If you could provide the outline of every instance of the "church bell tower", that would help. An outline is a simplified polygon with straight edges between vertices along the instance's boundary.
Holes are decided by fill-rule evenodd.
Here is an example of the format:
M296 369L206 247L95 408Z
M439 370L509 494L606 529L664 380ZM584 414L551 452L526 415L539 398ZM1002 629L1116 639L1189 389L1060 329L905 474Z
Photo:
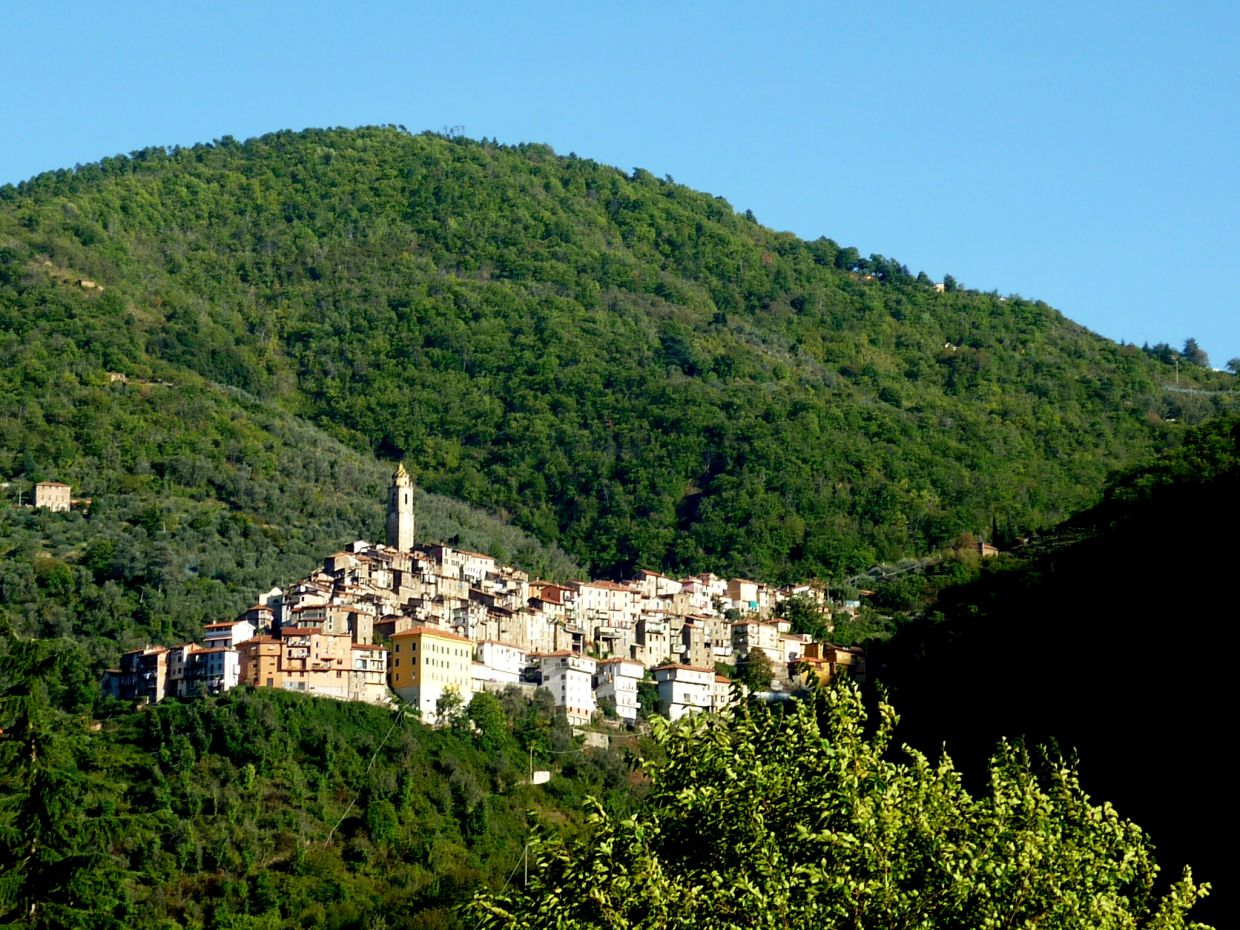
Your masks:
M386 546L402 551L411 551L414 544L414 513L412 480L401 462L393 475L388 494L386 521Z

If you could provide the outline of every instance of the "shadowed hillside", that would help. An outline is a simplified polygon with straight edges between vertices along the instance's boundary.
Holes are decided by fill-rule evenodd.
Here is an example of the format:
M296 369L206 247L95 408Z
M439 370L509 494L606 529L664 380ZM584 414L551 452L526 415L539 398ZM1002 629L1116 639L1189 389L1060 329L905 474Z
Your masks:
M1104 795L1149 831L1172 875L1183 862L1193 866L1196 878L1213 882L1214 894L1201 908L1201 918L1225 927L1240 911L1229 876L1231 856L1224 839L1235 832L1237 811L1228 739L1233 698L1225 631L1234 614L1235 532L1240 505L1240 420L1226 417L1191 433L1182 447L1112 481L1102 502L1033 546L1029 556L986 571L978 582L946 591L936 606L942 617L905 630L885 649L883 675L902 711L904 739L929 749L945 742L954 759L977 770L1001 734L1080 753L1087 788Z

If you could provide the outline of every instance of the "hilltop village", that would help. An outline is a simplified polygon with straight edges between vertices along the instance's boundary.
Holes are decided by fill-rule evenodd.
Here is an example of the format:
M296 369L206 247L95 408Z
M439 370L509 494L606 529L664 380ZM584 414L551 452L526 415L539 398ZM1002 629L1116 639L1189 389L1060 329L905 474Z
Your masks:
M729 699L732 681L716 672L716 665L735 666L759 649L771 663L774 687L785 687L807 673L827 680L844 666L855 676L865 676L862 651L816 641L776 615L779 603L794 597L809 599L819 611L829 610L824 590L810 584L781 587L706 574L676 579L649 570L624 583L603 580L560 584L538 580L487 555L440 544L416 545L412 481L402 463L394 474L388 491L385 545L359 541L325 559L322 567L286 589L273 588L235 620L207 625L201 643L148 647L123 654L120 668L105 673L105 690L122 699L156 702L166 697L217 694L238 686L279 688L345 700L388 703L400 698L434 724L445 706L482 690L546 688L572 724L587 724L602 710L621 723L637 721L639 682L653 678L661 707L670 718L723 706Z

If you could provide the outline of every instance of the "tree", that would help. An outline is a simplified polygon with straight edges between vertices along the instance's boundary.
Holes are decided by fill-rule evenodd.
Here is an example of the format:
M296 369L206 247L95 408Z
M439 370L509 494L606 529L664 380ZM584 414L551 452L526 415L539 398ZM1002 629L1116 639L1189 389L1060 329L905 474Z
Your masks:
M466 719L464 702L458 690L454 687L449 687L442 692L436 703L436 721L441 725L460 726Z
M466 710L467 716L477 730L480 746L489 751L494 751L503 747L510 739L508 723L503 707L499 699L489 692L481 691L472 696Z
M1240 375L1240 357L1229 359L1226 365L1227 370L1234 374Z
M647 767L652 792L638 814L612 817L596 802L585 837L535 839L529 886L478 894L466 910L471 923L490 928L783 928L793 926L848 927L1032 927L1173 930L1195 927L1186 914L1208 888L1194 885L1188 872L1162 898L1153 893L1156 868L1146 836L1109 806L1090 803L1071 764L1051 760L1039 769L1020 748L1003 743L992 759L988 787L973 798L946 755L936 762L906 747L906 761L892 761L891 740L897 717L889 704L879 703L873 736L868 736L861 694L853 684L822 689L780 712L742 703L728 713L654 722L654 735L666 758Z
M618 719L618 713L616 699L611 696L606 696L598 699L598 711L604 719L610 720L614 720Z
M657 685L652 679L644 679L639 681L637 690L638 706L638 719L648 719L659 713L659 701Z
M116 829L115 818L92 811L89 780L81 770L80 757L85 756L87 737L81 716L65 712L83 709L73 684L86 664L80 649L67 640L26 640L13 635L6 627L0 640L0 775L0 920L7 926L38 928L100 926L97 909L105 913L120 903L116 872L104 851L110 833Z
M786 619L791 623L794 632L808 634L818 641L825 641L830 634L831 630L829 617L812 597L802 594L797 594L781 602L776 609L776 615Z
M1183 358L1192 364L1202 367L1209 367L1209 361L1208 354L1200 347L1195 339L1191 337L1185 340L1183 351Z
M752 691L766 691L770 690L774 672L771 660L761 648L752 648L738 667L738 680Z

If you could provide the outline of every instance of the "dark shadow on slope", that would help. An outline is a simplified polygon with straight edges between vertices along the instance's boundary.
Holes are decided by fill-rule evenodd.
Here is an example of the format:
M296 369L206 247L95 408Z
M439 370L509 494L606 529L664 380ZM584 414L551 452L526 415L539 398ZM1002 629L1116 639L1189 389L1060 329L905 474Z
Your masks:
M937 606L943 618L908 627L875 658L901 717L903 739L924 750L943 745L976 785L997 740L1004 735L1078 754L1086 788L1146 829L1155 843L1164 878L1177 879L1185 863L1214 889L1197 918L1230 926L1240 910L1221 841L1234 835L1237 809L1228 735L1233 731L1232 658L1227 630L1236 615L1237 517L1240 511L1239 423L1215 423L1147 471L1129 473L1113 484L1104 503L1061 528L1058 542L1030 560L988 572L977 582L948 591Z

